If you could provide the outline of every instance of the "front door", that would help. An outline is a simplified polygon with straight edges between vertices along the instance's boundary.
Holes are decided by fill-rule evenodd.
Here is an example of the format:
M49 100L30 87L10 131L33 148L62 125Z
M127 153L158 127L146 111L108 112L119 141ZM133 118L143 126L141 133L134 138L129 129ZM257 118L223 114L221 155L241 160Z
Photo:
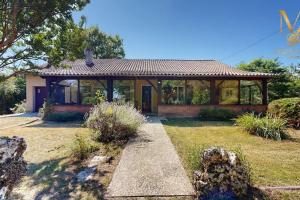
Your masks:
M37 112L39 111L39 107L40 109L43 105L44 101L46 97L46 87L35 87L35 105L34 109L36 113Z
M142 86L142 112L146 112L150 113L151 111L151 86Z

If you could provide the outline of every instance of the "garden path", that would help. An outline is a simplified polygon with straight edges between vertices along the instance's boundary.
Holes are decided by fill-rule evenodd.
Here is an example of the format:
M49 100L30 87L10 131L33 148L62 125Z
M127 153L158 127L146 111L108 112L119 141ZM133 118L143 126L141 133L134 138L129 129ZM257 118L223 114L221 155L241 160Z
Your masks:
M178 155L165 130L158 117L150 117L145 125L142 126L137 137L129 141L124 150L123 151L121 159L115 171L111 182L108 188L108 192L107 197L157 197L180 196L191 196L195 194L192 186L181 163Z

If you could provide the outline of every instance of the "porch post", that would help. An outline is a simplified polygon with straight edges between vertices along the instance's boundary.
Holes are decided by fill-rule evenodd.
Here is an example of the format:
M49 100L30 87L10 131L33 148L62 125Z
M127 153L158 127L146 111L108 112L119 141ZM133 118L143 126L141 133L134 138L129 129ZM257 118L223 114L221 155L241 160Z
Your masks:
M161 104L161 94L162 80L160 79L158 79L157 84L157 99L158 97L157 101L158 105Z
M267 79L263 79L262 82L262 97L263 95L262 103L263 105L267 105L268 103L268 92L267 83Z
M134 80L134 107L137 108L138 108L137 99L137 91L136 86L137 88L136 77Z
M216 101L216 93L215 80L213 79L214 80L210 80L210 104L214 105L217 104Z
M110 77L108 80L107 78L107 98L108 102L112 102L113 98L113 81Z
M77 88L78 86L77 91L77 104L80 105L81 104L80 91L80 79L78 79L77 78L78 84Z
M50 88L51 79L50 78L46 78L46 99L49 99L50 97L50 91L51 93Z
M241 89L241 83L240 85L241 81L242 80L238 80L238 105L242 104L241 103L240 98L241 100L241 91L240 93Z

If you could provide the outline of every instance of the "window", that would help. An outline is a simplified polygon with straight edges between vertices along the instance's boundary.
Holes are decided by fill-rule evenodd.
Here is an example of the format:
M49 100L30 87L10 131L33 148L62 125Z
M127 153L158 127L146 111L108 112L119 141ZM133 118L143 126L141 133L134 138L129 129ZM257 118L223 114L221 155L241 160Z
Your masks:
M51 97L56 104L77 104L78 102L77 91L78 93L78 80L62 80L64 81L56 82L52 82L50 86L50 90Z
M113 80L113 101L119 102L122 103L129 102L130 104L134 104L134 80Z
M163 80L162 83L162 100L161 98L162 103L167 104L185 104L185 81L183 80Z
M239 86L238 80L217 80L216 83L216 97L218 100L219 104L237 104L238 102L239 97L238 96L238 84Z
M80 80L80 92L81 104L86 105L88 105L95 104L95 100L96 92L99 92L107 98L107 81L105 80Z
M210 83L209 81L201 80L187 80L187 104L209 104L210 102Z
M252 81L241 80L240 85L240 100L241 104L248 104L253 105L258 104L262 104L262 83L261 81L251 80Z

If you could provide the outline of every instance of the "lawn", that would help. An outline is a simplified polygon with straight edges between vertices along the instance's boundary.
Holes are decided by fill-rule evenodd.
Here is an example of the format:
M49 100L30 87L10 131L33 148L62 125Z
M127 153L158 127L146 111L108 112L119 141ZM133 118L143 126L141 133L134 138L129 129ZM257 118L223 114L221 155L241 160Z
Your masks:
M190 177L192 177L193 172L195 169L195 163L197 159L194 152L202 146L206 147L213 146L219 146L228 149L233 149L240 148L245 155L247 159L251 164L254 184L258 186L272 186L295 185L300 185L300 133L295 131L292 134L295 140L291 141L276 141L264 139L260 137L251 135L243 131L238 127L229 122L206 122L190 119L170 119L163 122L166 130L182 159L184 165ZM300 192L296 192L297 193L300 197Z
M88 129L81 127L81 123L58 123L38 121L24 127L18 127L2 130L0 132L0 136L12 136L16 135L25 138L27 145L27 149L24 155L25 159L28 163L28 171L27 176L24 177L20 185L14 189L13 194L15 199L98 199L103 198L103 193L109 182L115 167L118 162L121 149L119 146L105 145L99 144L100 149L97 153L104 154L115 157L111 164L106 163L98 167L96 181L93 181L93 185L83 185L77 182L75 176L78 171L85 165L85 162L76 162L74 158L70 157L70 148L73 142L75 135L82 135L88 137L90 133Z

